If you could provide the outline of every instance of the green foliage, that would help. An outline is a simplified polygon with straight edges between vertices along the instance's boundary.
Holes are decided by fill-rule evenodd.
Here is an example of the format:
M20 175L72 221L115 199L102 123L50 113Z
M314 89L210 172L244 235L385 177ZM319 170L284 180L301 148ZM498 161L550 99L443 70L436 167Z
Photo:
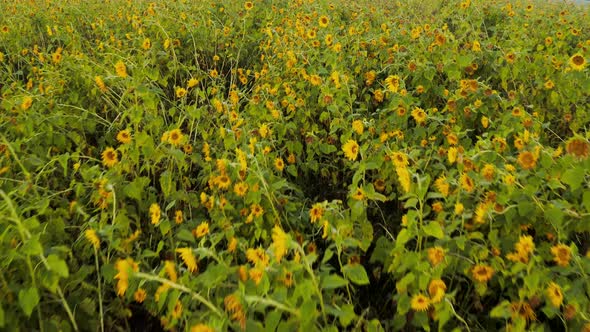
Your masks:
M267 1L63 1L1 2L0 46L0 329L53 331L155 329L199 331L400 330L590 330L590 132L590 24L588 7L567 7L558 2L480 1Z

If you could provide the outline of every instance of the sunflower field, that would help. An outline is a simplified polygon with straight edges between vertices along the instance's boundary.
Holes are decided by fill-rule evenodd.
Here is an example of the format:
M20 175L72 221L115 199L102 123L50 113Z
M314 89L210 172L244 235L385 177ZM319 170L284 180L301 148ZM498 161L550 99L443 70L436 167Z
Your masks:
M561 1L471 0L357 0L197 0L146 1L142 0L0 0L0 321L1 331L568 331L590 331L590 9Z

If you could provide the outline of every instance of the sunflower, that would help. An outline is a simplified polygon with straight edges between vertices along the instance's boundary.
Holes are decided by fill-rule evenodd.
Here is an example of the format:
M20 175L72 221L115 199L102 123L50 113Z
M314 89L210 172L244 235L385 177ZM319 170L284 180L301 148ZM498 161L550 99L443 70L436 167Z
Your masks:
M329 23L329 18L327 16L323 15L319 17L319 26L323 28L327 27Z
M547 80L544 84L544 88L549 90L554 88L554 86L555 86L553 81L551 80Z
M558 244L552 247L551 248L551 252L557 265L562 266L568 266L571 259L571 249L570 247L565 245L566 244Z
M324 214L324 208L323 208L321 203L317 203L313 205L309 212L310 216L311 222L314 223L322 218Z
M117 295L122 296L124 295L129 285L129 272L131 271L138 272L138 265L131 257L126 259L121 259L117 260L115 264L115 268L118 272L114 278L118 280L116 287L117 291Z
M484 283L488 281L493 277L494 271L492 267L486 265L480 264L477 265L472 268L472 275L474 279L478 282Z
M590 154L590 143L585 139L581 137L572 137L567 141L566 146L566 151L567 153L576 157L580 159L586 159Z
M282 280L284 285L288 288L292 287L294 283L294 280L293 273L289 271L285 271L284 274L284 276Z
M184 137L182 131L179 129L174 129L169 132L166 140L171 144L175 146L176 146L180 145Z
M256 285L257 285L261 282L262 278L264 275L264 270L259 268L254 268L249 271L249 276L251 280L253 280Z
M576 53L569 60L569 64L571 68L577 71L579 71L583 70L586 65L586 61L583 55Z
M28 96L24 98L22 103L21 104L21 108L22 110L26 110L30 108L33 102L33 101L32 97Z
M363 200L365 198L365 194L362 188L357 188L354 193L353 192L352 198L356 200Z
M258 248L256 249L250 248L246 250L246 259L257 267L264 267L268 266L270 259L270 258L267 254L263 248Z
M362 120L354 120L352 123L352 129L359 135L361 135L364 131L364 125Z
M216 69L212 69L209 74L211 74L209 75L213 78L217 78L219 74L217 70Z
M411 113L412 117L413 117L417 124L423 124L426 120L427 116L424 110L420 108L416 107Z
M411 308L415 311L426 311L430 306L430 299L424 295L422 294L418 294L414 296L413 296L411 300Z
M495 172L495 167L491 164L486 164L482 169L481 173L484 178L486 178L486 180L490 181L493 179Z
M264 209L258 204L253 204L251 207L251 212L254 217L259 217L263 215L264 211Z
M246 1L248 2L245 2L244 6L245 10L249 10L248 11L252 9L253 9L254 5L251 1Z
M354 140L349 139L343 146L342 148L344 152L345 157L350 160L352 161L356 160L359 152L359 147L358 143Z
M190 78L192 79L189 79L187 86L189 88L191 88L195 86L199 83L199 80L195 78Z
M149 38L145 38L142 43L142 48L145 50L149 50L151 47L151 40Z
M107 167L112 167L116 164L118 163L118 156L116 151L111 147L107 147L102 153L102 163Z
M456 203L454 207L454 211L455 215L461 215L464 211L464 205L462 203L458 202L459 203Z
M309 79L310 83L314 86L320 86L318 85L322 84L322 80L320 76L313 74L315 75L310 75Z
M411 188L411 176L407 168L397 167L396 172L398 176L398 181L399 181L402 188L405 193L409 193Z
M131 142L131 137L130 130L127 129L119 131L116 137L117 141L118 141L123 144L127 144Z
M455 147L450 147L447 152L447 155L449 163L452 164L456 162L458 154L458 149Z
M128 76L125 63L122 61L118 61L115 65L115 67L116 75L120 77L124 78Z
M175 93L177 98L181 98L185 96L187 94L187 90L181 87L177 87Z
M520 236L519 240L515 245L515 247L516 251L522 255L528 255L534 251L535 247L535 245L532 236L528 235L524 236Z
M152 224L157 225L160 221L161 215L161 211L160 207L157 203L153 203L150 205L149 212Z
M513 302L512 301L510 311L511 309L511 314L513 318L521 318L526 320L527 322L536 320L536 315L534 311L529 303L524 301L519 301L517 302Z
M561 287L557 284L553 282L550 282L549 286L547 288L546 293L550 303L555 307L559 308L563 302L563 293Z
M389 75L385 80L385 84L387 88L390 92L397 93L399 89L400 85L400 77L397 75Z
M393 162L396 168L406 168L409 164L408 157L405 153L401 152L394 152L391 157L391 159Z
M179 253L182 260L185 264L190 272L193 273L198 270L197 260L196 259L191 248L179 248L175 251Z
M373 183L375 190L379 192L383 192L384 191L386 187L385 186L385 180L381 179L376 179Z
M222 175L215 177L214 182L217 186L218 188L223 190L228 189L231 184L231 180L230 177L225 174L222 174Z
M512 52L509 52L509 53L505 55L505 60L509 63L511 64L514 63L515 59L516 59L516 55Z
M529 170L534 168L536 166L537 158L532 152L528 151L522 151L524 152L520 152L517 160L523 169Z
M176 210L175 213L175 223L178 224L179 224L183 223L184 219L183 216L183 212L180 210Z
M173 309L171 315L174 319L178 319L181 317L183 309L182 304L180 300L177 300Z
M433 303L437 303L441 301L444 296L445 293L447 288L446 285L443 280L439 279L433 279L429 284L428 288L428 292L431 298L431 302Z
M142 288L138 288L134 294L134 300L138 303L143 303L145 300L147 296L147 295L146 291Z
M233 237L230 237L232 238L228 241L228 245L227 248L228 252L233 253L236 251L238 245L238 241L237 238Z
M244 182L239 182L234 185L234 189L233 189L235 194L241 197L244 197L247 192L248 188L248 185Z
M193 235L194 235L198 238L200 238L208 234L209 232L209 223L207 222L203 222L197 226L198 227L193 230Z
M432 266L436 266L441 263L444 259L445 257L445 253L443 248L439 246L434 246L436 247L429 248L427 251L427 255L428 259Z
M460 178L461 187L469 193L471 193L475 188L475 184L473 180L465 173L463 173Z
M94 79L96 84L101 92L107 92L108 90L105 83L104 82L101 76L95 76Z
M289 237L279 225L275 225L272 231L271 237L273 242L272 247L273 253L278 263L280 263L283 257L286 255L289 248Z
M84 234L86 239L92 244L94 248L98 249L100 246L100 239L94 229L87 229Z
M284 168L285 165L283 159L281 158L276 158L274 162L274 165L277 171L282 172Z

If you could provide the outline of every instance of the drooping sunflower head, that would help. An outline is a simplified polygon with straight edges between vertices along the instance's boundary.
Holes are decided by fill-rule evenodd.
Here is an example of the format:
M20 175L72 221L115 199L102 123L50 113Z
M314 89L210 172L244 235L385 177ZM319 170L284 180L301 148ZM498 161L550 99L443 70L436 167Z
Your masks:
M577 158L582 159L586 159L590 154L590 143L585 139L581 137L571 137L566 144L566 152L571 155Z
M482 283L489 281L492 277L494 273L494 271L492 267L486 265L480 264L477 265L472 268L472 275L475 280Z
M550 303L555 307L559 308L563 302L563 298L564 298L562 290L560 286L554 282L550 282L550 283L547 288L546 293Z

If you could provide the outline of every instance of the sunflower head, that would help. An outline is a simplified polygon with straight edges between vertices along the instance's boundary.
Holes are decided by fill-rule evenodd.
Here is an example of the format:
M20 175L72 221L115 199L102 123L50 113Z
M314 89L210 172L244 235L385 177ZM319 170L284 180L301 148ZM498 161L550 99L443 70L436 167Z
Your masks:
M569 60L569 64L571 68L577 71L580 71L584 69L586 65L587 65L586 60L582 54L576 53Z
M103 165L110 168L111 167L118 163L118 155L116 151L111 147L107 147L103 152L102 155L102 159Z

